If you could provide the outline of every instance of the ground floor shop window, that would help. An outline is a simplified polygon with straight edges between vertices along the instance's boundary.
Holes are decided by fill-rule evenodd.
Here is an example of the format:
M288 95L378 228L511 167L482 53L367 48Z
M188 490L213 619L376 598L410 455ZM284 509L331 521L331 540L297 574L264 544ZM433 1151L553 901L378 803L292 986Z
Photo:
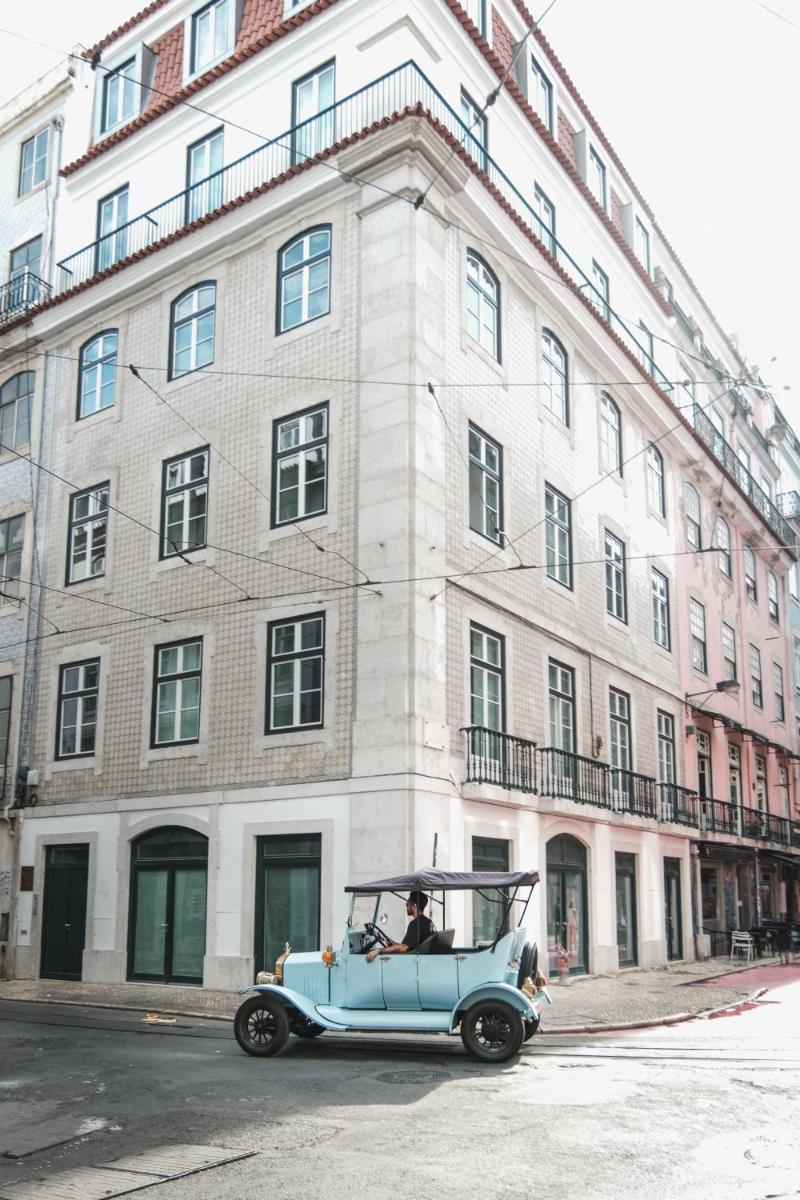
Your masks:
M265 836L257 839L255 971L272 970L287 941L295 952L319 949L320 942L320 895L321 835L300 835L296 836Z
M717 921L719 908L718 872L716 867L702 867L701 873L702 915L703 921Z
M205 947L208 840L203 835L182 827L163 827L143 835L133 843L132 854L129 956L129 977L133 979L192 984L202 984Z
M618 957L620 966L632 966L637 964L637 924L636 899L635 855L625 853L616 853L615 858L616 884L616 912Z
M473 893L473 944L484 942L493 942L497 935L503 911L502 901L507 892L503 889L490 891ZM472 838L472 867L473 871L502 872L509 872L509 841L500 839Z
M563 953L569 955L569 973L585 973L588 969L588 907L586 887L586 849L578 840L568 835L559 835L548 842L546 855L549 970L553 974L558 974Z

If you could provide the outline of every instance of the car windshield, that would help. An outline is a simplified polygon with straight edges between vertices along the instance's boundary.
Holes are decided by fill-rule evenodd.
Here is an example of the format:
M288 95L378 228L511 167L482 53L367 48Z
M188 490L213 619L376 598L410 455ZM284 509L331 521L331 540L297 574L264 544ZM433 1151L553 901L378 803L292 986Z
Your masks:
M380 901L380 893L375 894L354 894L351 914L348 923L351 929L357 931L363 931L367 923L377 923L378 918L377 914Z

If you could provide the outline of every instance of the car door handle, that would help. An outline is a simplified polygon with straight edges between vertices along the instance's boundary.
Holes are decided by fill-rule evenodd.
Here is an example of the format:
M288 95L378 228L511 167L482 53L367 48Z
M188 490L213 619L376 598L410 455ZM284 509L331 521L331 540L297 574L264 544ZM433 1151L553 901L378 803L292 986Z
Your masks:
M65 929L70 929L71 927L71 923L65 923L64 926Z
M462 961L466 960L467 956L464 954L456 954L455 957L457 961Z
M381 961L386 962L390 961L391 957L390 955L385 954L380 956Z

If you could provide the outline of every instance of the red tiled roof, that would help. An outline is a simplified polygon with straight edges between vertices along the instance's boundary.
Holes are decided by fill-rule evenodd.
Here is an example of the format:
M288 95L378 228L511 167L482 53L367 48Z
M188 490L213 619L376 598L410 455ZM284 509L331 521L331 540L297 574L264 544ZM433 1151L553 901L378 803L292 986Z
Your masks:
M67 177L127 138L144 126L190 97L216 79L334 4L338 0L318 0L290 18L283 20L283 0L245 0L236 48L228 58L198 78L182 87L183 59L183 22L175 26L152 48L158 55L153 90L143 113L130 123L89 148L85 154L62 168L61 175ZM109 37L108 41L137 23L167 0L153 0L153 4Z
M498 13L497 9L492 7L492 38L494 47L505 67L510 63L513 55L514 41L513 35Z
M96 53L100 52L117 39L129 31L146 18L169 2L169 0L152 0L143 9L105 36L98 42L84 52L84 58L91 59Z

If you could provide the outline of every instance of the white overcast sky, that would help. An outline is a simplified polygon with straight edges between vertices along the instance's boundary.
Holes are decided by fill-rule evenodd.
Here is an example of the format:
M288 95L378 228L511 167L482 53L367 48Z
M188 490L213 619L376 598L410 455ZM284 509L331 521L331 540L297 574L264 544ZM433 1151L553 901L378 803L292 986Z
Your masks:
M657 217L658 222L725 330L737 333L750 360L759 365L787 415L800 432L800 228L798 138L798 63L800 59L800 0L683 0L557 0L541 27ZM29 0L22 5L5 2L0 19L2 28L69 50L78 42L90 45L140 8L145 0ZM57 62L59 55L0 33L0 104ZM536 17L546 6L545 0L527 0Z

